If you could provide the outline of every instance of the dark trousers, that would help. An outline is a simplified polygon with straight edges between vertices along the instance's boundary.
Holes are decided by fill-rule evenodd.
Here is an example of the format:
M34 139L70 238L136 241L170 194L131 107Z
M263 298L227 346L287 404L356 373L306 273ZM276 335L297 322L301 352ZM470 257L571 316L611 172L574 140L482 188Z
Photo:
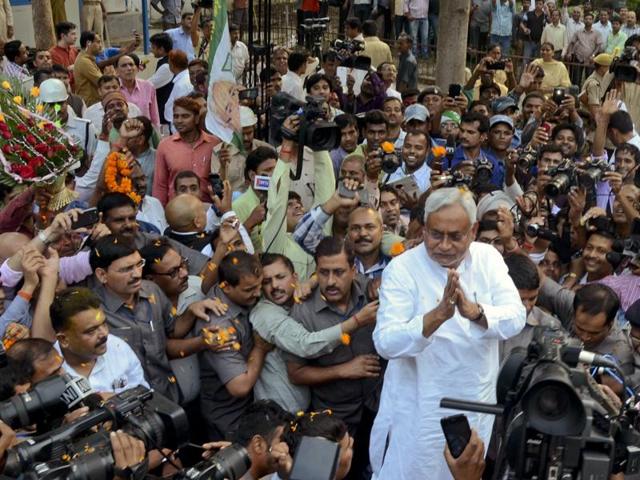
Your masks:
M371 17L376 20L381 16L383 16L383 32L381 38L389 40L393 39L392 34L392 14L390 8L386 7L378 6L377 11L376 17Z
M400 34L404 32L410 35L411 29L410 31L410 26L405 16L395 15L395 23L394 27L396 40Z
M372 9L371 4L359 4L357 5L353 5L353 16L358 18L362 24L363 23L370 18Z
M352 464L349 473L344 480L369 480L372 475L372 471L369 458L369 441L372 428L376 413L364 406L360 423L354 425L348 424L349 433L354 439L354 447Z

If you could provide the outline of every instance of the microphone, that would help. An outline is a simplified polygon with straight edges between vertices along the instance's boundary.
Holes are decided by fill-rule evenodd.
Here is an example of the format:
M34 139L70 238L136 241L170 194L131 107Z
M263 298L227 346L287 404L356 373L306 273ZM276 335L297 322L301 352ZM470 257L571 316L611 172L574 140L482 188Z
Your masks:
M62 377L65 379L66 383L64 390L59 398L67 405L68 410L72 410L81 403L94 392L87 379L83 377L73 377L70 375L66 374Z
M448 135L446 142L445 149L447 161L448 164L446 170L448 170L451 168L453 157L455 153L456 146L455 139L453 135Z
M616 362L603 355L588 351L585 350L577 346L566 346L562 348L561 355L562 361L574 367L579 363L601 367L610 368L616 370L620 369Z

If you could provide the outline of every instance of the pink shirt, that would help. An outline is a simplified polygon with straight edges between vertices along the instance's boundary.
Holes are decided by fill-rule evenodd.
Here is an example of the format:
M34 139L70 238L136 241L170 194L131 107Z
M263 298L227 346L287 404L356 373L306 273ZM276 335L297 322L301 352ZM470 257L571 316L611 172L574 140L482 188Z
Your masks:
M160 122L155 88L152 83L147 80L140 79L136 79L136 85L131 93L124 85L121 85L121 91L127 100L129 102L138 106L142 113L142 115L150 119L151 123L155 126L159 126Z
M200 178L201 196L202 201L211 202L206 194L208 181L208 176L211 171L211 158L213 149L220 141L217 137L203 132L193 146L181 139L179 134L172 135L163 139L158 146L156 153L156 160L153 187L153 196L159 200L164 206L174 195L174 179L179 172L185 170L193 171Z

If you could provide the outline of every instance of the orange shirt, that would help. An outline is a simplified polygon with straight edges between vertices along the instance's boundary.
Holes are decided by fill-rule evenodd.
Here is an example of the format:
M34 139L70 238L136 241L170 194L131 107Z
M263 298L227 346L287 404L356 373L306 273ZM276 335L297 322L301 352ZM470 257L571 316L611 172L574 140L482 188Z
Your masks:
M49 50L52 60L52 64L58 64L63 66L68 69L69 67L74 65L76 58L78 54L78 49L72 46L67 48L64 48L56 45ZM70 72L70 80L72 88L74 87L73 78L73 74L74 73Z

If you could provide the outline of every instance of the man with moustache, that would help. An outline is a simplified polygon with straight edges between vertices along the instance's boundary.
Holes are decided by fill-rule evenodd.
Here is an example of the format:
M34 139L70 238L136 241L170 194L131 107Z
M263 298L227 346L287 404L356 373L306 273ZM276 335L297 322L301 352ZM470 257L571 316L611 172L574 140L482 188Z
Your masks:
M324 226L329 219L337 213L345 212L348 216L347 237L352 244L355 252L355 266L358 273L370 278L379 278L391 259L381 251L383 232L383 224L381 215L378 211L370 207L357 207L359 200L358 194L353 198L341 197L336 190L332 197L322 205L315 208L304 216L299 222L293 234L293 238L310 254L314 254L319 243L325 236L323 232Z
M294 385L289 380L283 352L288 352L303 358L311 359L330 353L339 346L344 334L351 334L360 328L374 323L377 309L377 302L370 302L358 315L358 321L354 315L337 324L318 331L310 331L290 317L291 309L296 301L295 292L299 280L292 263L286 256L278 254L264 254L261 259L263 270L263 297L251 311L250 320L255 331L268 342L274 345L275 349L267 354L264 366L254 388L255 400L272 399L289 412L305 411L309 408L310 398L308 387L301 385Z
M366 280L357 274L355 253L350 243L331 237L327 237L320 242L316 250L315 259L317 267L318 287L306 301L294 304L290 315L306 329L316 332L341 324L344 320L352 317L361 328L354 332L347 341L330 352L313 359L307 359L288 353L286 357L289 378L293 384L310 386L311 392L311 408L316 411L330 409L336 417L344 421L355 440L354 460L349 478L359 478L367 468L369 463L367 448L371 426L378 407L382 368L372 340L373 322L377 309L377 302L369 303L366 291Z
M112 333L126 341L139 358L148 381L152 388L175 401L179 399L177 384L167 358L167 344L171 338L183 338L193 327L196 317L208 319L206 310L212 306L213 300L209 299L194 303L180 316L175 315L175 310L166 296L155 283L142 279L142 273L145 262L138 250L119 241L115 235L108 235L97 241L90 254L89 261L94 274L88 281L88 287L92 289L102 302L107 325L111 328Z
M110 334L101 302L97 295L87 288L72 287L64 290L57 295L50 307L51 324L57 340L54 346L64 358L63 369L72 375L86 377L94 391L119 393L125 390L141 385L148 388L139 359L129 345L117 336Z
M129 196L116 192L105 194L98 202L97 209L102 215L102 220L114 236L123 244L139 249L159 238L157 235L141 232L137 220L137 206ZM207 276L207 257L199 252L173 240L168 240L171 244L181 255L189 260L189 274L196 275L203 273Z
M380 291L380 305L373 337L377 353L388 360L379 409L371 434L370 455L375 478L405 480L423 478L442 480L452 478L442 453L446 447L440 424L440 418L459 412L440 408L439 403L444 396L495 403L500 341L516 335L525 325L526 312L500 253L491 246L473 242L477 232L476 206L471 192L457 188L443 188L435 191L427 198L424 209L424 243L395 258L385 270ZM468 420L485 444L489 443L494 417L489 415L467 413Z

